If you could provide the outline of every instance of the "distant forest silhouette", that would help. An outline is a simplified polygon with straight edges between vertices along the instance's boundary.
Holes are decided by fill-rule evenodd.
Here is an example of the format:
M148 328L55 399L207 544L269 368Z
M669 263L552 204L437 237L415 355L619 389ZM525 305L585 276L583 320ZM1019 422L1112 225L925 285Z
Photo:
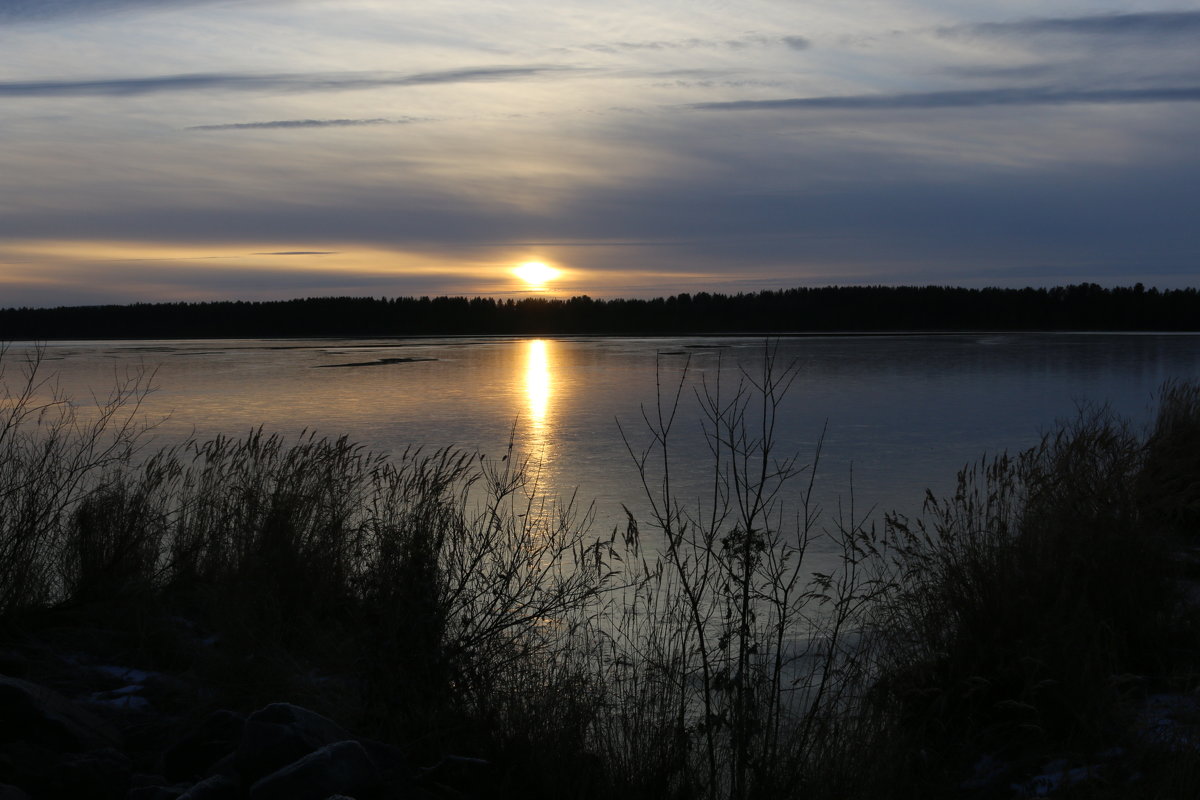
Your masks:
M729 295L703 292L651 299L595 299L585 296L562 299L539 297L508 299L453 297L329 297L257 302L236 301L152 303L45 308L12 308L0 310L0 341L109 338L189 338L510 334L676 334L997 330L1053 330L1171 331L1200 330L1200 293L1194 288L1161 291L1137 285L1110 289L1087 283L1056 288L978 289L935 286L880 286L801 288Z

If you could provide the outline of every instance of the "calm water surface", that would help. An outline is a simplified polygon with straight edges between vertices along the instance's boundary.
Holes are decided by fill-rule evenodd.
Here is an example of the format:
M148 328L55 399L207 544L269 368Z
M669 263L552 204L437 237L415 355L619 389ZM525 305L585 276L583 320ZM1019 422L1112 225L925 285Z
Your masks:
M240 434L258 426L292 435L305 429L352 438L380 451L397 452L410 445L461 447L499 456L513 435L517 448L541 461L548 490L596 501L598 519L606 525L620 518L620 503L639 505L637 475L617 427L618 418L638 448L648 442L640 408L653 408L659 380L673 391L686 365L687 379L677 429L678 473L687 493L699 492L706 458L693 388L718 376L729 387L741 372L761 375L765 346L760 338L447 338L398 340L271 340L59 342L46 347L44 367L58 373L64 389L76 398L111 387L115 376L136 368L154 370L156 391L146 403L149 416L170 416L155 433L163 443L189 435ZM1155 391L1165 379L1200 379L1200 335L1003 334L930 336L816 336L776 341L778 363L794 363L798 373L780 413L779 447L809 461L823 428L826 432L818 482L823 506L831 511L850 498L851 474L857 507L916 512L926 488L950 489L955 471L986 452L1014 451L1036 443L1040 433L1085 403L1107 403L1140 426L1147 420ZM10 364L33 346L17 343L9 354Z

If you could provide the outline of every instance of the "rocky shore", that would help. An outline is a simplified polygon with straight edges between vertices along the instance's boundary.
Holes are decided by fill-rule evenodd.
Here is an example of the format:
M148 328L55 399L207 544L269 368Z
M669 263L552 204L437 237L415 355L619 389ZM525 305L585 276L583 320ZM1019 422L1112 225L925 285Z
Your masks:
M489 764L479 759L450 755L431 765L416 765L402 749L357 735L312 710L286 702L273 703L248 713L220 708L198 715L195 710L211 703L207 690L185 676L110 663L98 654L78 649L80 631L67 636L76 646L65 649L38 636L0 650L0 800L85 797L100 800L318 800L342 797L376 800L472 796L488 779Z

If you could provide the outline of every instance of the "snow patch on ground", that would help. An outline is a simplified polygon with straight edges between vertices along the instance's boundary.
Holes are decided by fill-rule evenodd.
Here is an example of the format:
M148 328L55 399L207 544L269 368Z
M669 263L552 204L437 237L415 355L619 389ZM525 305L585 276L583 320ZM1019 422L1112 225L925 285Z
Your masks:
M117 665L102 664L89 666L92 671L124 683L125 685L109 690L94 692L87 696L88 702L117 709L131 711L149 711L152 707L151 701L141 695L146 688L147 681L161 680L166 678L158 672Z
M99 692L91 694L88 700L94 704L103 705L122 710L141 711L149 711L152 707L150 701L137 694L121 693L125 690L117 690L110 692Z
M1043 768L1042 774L1038 775L1023 783L1012 784L1011 789L1021 797L1042 797L1047 796L1063 788L1068 788L1092 779L1100 777L1101 771L1097 765L1087 765L1068 769L1068 763L1065 759L1048 763Z
M1164 747L1176 752L1189 751L1195 752L1200 751L1200 698L1191 694L1161 693L1148 696L1137 717L1137 732L1147 743Z
M149 679L153 678L162 677L160 673L127 667L112 665L95 665L91 668L96 671L114 678L132 683L143 684Z

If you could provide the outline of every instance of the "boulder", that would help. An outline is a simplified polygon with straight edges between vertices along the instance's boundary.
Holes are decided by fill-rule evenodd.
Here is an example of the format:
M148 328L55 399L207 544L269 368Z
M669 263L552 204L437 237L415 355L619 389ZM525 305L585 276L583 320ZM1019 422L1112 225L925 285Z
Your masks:
M238 772L246 783L250 784L282 768L327 745L351 739L350 734L329 719L301 707L285 703L276 703L254 712L246 721L235 755L235 763Z
M123 800L130 788L132 771L130 759L123 753L110 748L81 753L64 755L59 762L54 782L55 795L63 797L87 797L96 800Z
M177 800L238 800L243 796L240 785L235 779L229 776L218 774L210 777L196 784L179 796Z
M436 764L420 771L417 780L417 785L425 787L449 789L455 793L461 793L471 796L480 795L495 783L495 775L491 762L478 758L450 755L446 755Z
M125 796L125 800L177 800L187 791L187 787L176 785L171 786L161 785L145 786L132 788Z
M251 786L249 800L323 800L337 794L355 795L373 789L379 782L380 776L378 770L361 744L355 741L342 741L321 748L261 779Z
M356 739L363 747L372 761L385 779L407 779L411 780L414 776L414 771L405 752L399 748L386 743L364 738Z
M220 774L225 775L236 780L240 780L241 776L236 765L236 753L232 752L216 762L207 769L204 775L205 778Z
M135 772L131 777L130 783L132 788L167 786L170 782L163 775L140 772Z
M0 783L18 786L33 795L42 795L49 791L55 777L62 754L58 752L32 742L19 741L0 744Z
M121 747L121 737L113 728L78 705L54 691L25 680L0 675L0 742L32 742L60 752L79 752L96 749Z
M28 674L29 670L29 659L22 653L16 650L5 648L0 648L0 675L19 676L24 676Z
M245 717L232 711L218 710L208 715L198 725L169 747L163 755L163 774L169 781L196 780L210 773L213 765L237 749L246 723Z

